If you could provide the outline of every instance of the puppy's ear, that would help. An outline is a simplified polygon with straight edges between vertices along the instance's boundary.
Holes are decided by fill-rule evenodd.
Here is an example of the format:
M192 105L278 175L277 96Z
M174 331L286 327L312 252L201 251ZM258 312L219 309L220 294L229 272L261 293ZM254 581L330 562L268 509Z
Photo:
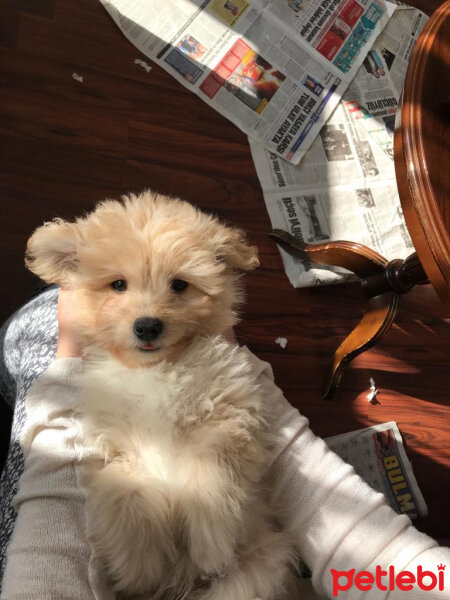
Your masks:
M223 227L220 238L220 245L217 254L218 259L222 260L233 268L248 271L259 267L258 251L256 246L252 246L248 244L245 233L239 229Z
M48 283L64 284L71 272L75 271L77 266L77 224L69 223L60 219L54 219L54 221L46 223L37 229L28 240L25 258L25 264L29 270Z

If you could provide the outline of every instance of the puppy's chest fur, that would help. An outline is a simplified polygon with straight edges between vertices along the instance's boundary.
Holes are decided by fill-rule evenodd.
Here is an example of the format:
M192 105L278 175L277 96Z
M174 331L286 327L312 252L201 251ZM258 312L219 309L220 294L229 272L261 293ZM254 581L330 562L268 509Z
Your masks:
M109 358L88 362L82 376L78 415L82 444L90 447L98 460L88 465L88 525L90 536L119 589L138 592L169 587L176 589L204 575L213 576L227 572L239 551L249 544L256 531L269 526L266 496L262 483L269 461L272 439L266 423L266 408L245 355L221 339L194 342L177 364L162 364L146 370L129 370ZM131 569L133 551L137 544L148 558L141 570Z
M187 452L201 457L205 452L222 460L257 445L260 451L268 450L271 444L266 424L266 410L257 385L254 381L245 355L220 339L201 340L193 344L177 364L164 363L147 369L128 369L113 359L104 356L86 364L81 380L81 390L78 413L80 420L83 442L92 444L106 462L120 458L139 461L148 466L164 462L166 471L182 462Z

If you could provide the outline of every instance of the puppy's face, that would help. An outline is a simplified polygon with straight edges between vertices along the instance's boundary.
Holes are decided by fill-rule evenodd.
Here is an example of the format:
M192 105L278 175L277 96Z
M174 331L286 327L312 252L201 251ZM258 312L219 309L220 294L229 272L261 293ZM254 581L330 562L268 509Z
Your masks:
M29 269L49 283L57 283L76 291L78 328L84 346L103 348L129 367L148 366L164 359L174 360L196 335L217 335L236 322L234 310L242 298L238 283L239 271L255 268L258 264L256 248L248 246L241 231L225 227L215 219L202 213L187 203L146 192L139 196L130 196L121 202L109 201L100 204L93 213L73 223L56 220L37 229L28 242L26 262Z

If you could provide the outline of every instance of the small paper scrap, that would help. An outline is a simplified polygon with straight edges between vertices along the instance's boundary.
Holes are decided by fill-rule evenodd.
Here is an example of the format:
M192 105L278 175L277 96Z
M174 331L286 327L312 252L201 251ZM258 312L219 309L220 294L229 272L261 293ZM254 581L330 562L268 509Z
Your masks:
M84 79L83 76L78 74L74 72L73 74L72 72L72 78L77 81L81 83L83 83Z
M280 345L281 348L286 348L288 341L286 338L282 337L278 337L275 341L275 343Z
M373 378L370 378L370 391L368 395L367 396L368 402L373 403L375 402L377 394L378 394L378 390L375 385L375 382Z
M143 68L144 68L147 73L149 73L152 68L149 64L144 61L140 59L136 59L135 58L134 63L139 65Z

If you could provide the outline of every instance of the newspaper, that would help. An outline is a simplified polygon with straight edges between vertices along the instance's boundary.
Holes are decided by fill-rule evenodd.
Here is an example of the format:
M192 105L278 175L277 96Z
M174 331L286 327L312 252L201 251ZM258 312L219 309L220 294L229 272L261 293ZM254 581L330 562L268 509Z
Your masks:
M219 112L274 153L295 164L299 162L331 114L362 63L377 36L386 25L395 8L392 3L378 0L167 0L100 0L121 30L136 47Z
M389 422L325 439L326 444L345 461L351 464L357 473L374 489L384 494L387 501L398 514L406 514L411 518L426 516L428 512L426 504L413 473L411 464L404 449L401 435L396 422Z
M272 226L287 231L305 243L324 243L335 240L350 240L370 247L388 259L405 258L415 250L406 227L398 195L393 157L392 135L386 132L393 129L393 121L412 43L418 36L426 20L426 16L415 9L397 8L385 30L373 45L385 65L374 75L374 62L363 64L329 120L324 126L299 165L295 166L282 159L259 142L249 136L250 146ZM286 272L293 286L300 287L339 283L354 279L354 275L341 268L313 264L292 256L280 248ZM389 61L390 71L385 61L389 51L394 56ZM375 50L371 49L367 56L373 57ZM396 55L392 39L397 41ZM395 76L390 75L394 68Z

